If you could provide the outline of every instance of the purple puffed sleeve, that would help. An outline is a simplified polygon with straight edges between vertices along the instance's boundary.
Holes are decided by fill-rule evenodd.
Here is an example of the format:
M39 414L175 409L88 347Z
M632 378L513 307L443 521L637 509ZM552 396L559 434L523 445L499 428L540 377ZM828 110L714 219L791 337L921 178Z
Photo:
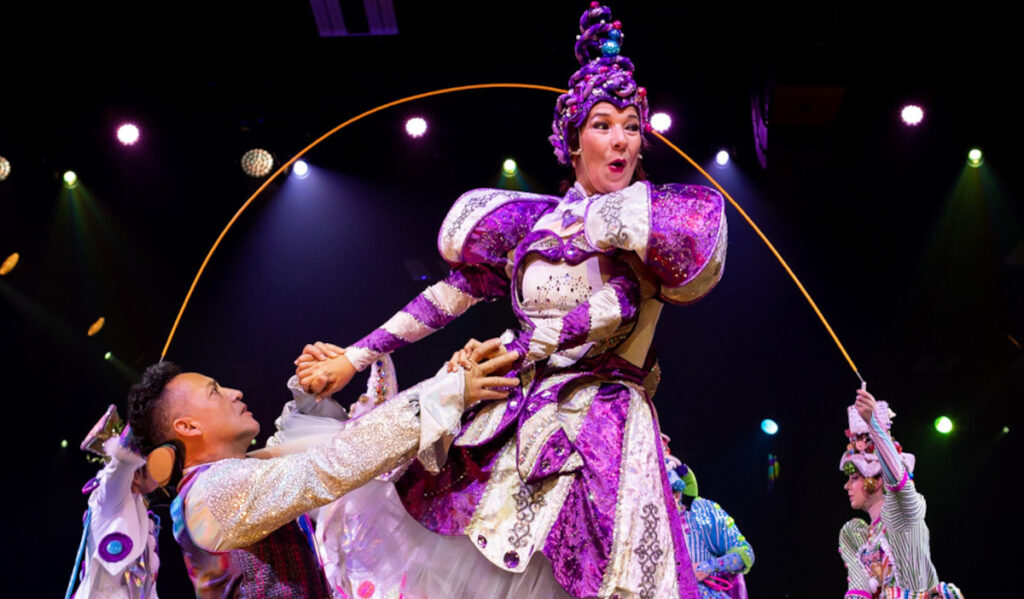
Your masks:
M509 254L528 232L539 217L557 205L557 198L498 189L477 189L460 196L445 219L438 237L438 248L443 257L453 268L445 279L430 286L381 326L346 349L346 355L357 370L362 370L380 356L417 341L443 327L481 300L491 301L509 294Z
M590 202L585 217L585 229L589 243L599 248L614 247L634 251L660 281L660 298L673 304L687 304L697 301L709 292L720 279L723 271L727 246L727 226L722 196L716 191L702 186L673 184L653 187L649 182L638 182L622 190L596 197Z

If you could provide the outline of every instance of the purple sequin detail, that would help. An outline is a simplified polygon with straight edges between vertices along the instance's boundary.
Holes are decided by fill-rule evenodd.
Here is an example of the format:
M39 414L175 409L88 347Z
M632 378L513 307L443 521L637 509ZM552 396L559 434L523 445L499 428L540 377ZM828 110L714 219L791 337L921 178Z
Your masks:
M537 220L544 214L551 210L559 201L555 198L548 198L544 200L531 200L511 202L503 205L486 216L474 227L464 244L462 252L463 261L470 264L482 263L489 264L504 264L508 259L508 254L530 231Z
M543 442L543 448L537 457L536 461L528 477L524 482L529 483L539 482L551 475L559 472L566 461L574 452L572 445L563 429L558 429Z
M406 341L390 333L382 328L378 328L370 334L365 337L354 344L357 347L367 348L378 354L382 354L391 352L407 344Z
M408 513L428 529L438 534L451 535L463 534L472 517L485 489L491 464L496 461L502 442L477 448L452 448L447 464L440 474L434 476L427 473L419 462L414 462L396 484L396 488Z
M100 483L99 479L94 477L85 484L82 489L82 494L88 495L89 494L98 487Z
M443 327L454 319L456 315L448 314L440 309L424 296L420 294L402 310L413 316L416 320L433 329L439 329Z
M126 555L131 552L133 545L131 538L127 535L123 533L116 532L109 534L102 539L98 546L98 553L103 560L109 562L116 562L121 560Z
M526 257L533 254L539 254L545 261L553 263L563 261L571 265L579 264L591 256L603 253L607 253L590 246L583 231L579 232L563 242L560 236L551 231L542 229L532 232L524 238L516 249L515 256L515 266L516 272L520 269Z
M574 308L565 315L562 319L562 329L560 333L559 347L572 347L585 342L590 331L590 307L588 301Z
M509 288L509 283L504 274L503 268L499 269L488 265L462 265L453 269L445 280L449 284L463 292L475 298L495 299L507 295Z
M620 323L627 323L636 317L639 300L639 284L632 272L624 262L618 260L613 267L615 273L605 285L613 290L618 301L620 313ZM563 325L560 335L559 346L564 348L581 344L586 342L591 333L591 328L590 300L568 312L562 319Z
M513 569L518 566L520 561L518 553L515 551L508 551L504 556L504 562L507 568Z
M630 391L627 387L616 384L601 385L575 443L575 447L587 466L579 471L556 521L548 535L543 551L552 564L556 579L573 596L586 597L597 596L611 554L620 469L623 452L622 442L629 405Z
M696 277L708 263L714 252L720 232L724 206L722 196L715 191L702 186L688 185L667 185L652 188L651 230L646 263L667 287L679 287Z

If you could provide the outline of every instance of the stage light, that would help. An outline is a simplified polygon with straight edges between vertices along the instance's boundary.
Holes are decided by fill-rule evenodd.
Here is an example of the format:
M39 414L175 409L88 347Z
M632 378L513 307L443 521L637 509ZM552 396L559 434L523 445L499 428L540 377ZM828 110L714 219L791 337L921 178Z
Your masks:
M241 160L241 165L244 172L251 177L263 177L270 173L274 162L272 156L268 151L259 148L250 150L244 154Z
M427 124L426 120L420 117L414 117L406 120L405 128L408 135L415 138L423 136L427 129Z
M729 152L723 149L716 154L715 161L718 166L723 167L727 165L730 159Z
M68 446L68 441L65 439L60 441L60 446L62 449L66 449Z
M20 258L20 254L16 252L8 256L0 266L0 276L6 275L14 269L18 262Z
M502 170L505 175L506 176L510 177L515 175L517 171L517 164L515 160L508 158L503 162L502 166Z
M671 117L666 112L658 112L650 116L650 123L653 130L659 133L664 133L671 127L672 121Z
M968 154L968 161L971 166L977 168L982 164L983 160L983 155L981 150L977 148L972 148Z
M137 126L131 123L124 123L117 130L117 139L124 145L130 146L136 143L140 136L140 132Z
M293 164L292 169L293 174L299 179L303 179L307 177L309 173L309 167L307 163L302 160L298 160Z
M6 180L10 174L11 170L11 165L9 161L4 157L0 156L0 181Z
M68 170L63 175L64 186L69 189L71 189L78 185L78 178L75 172Z
M901 117L904 123L909 126L916 126L923 121L924 114L923 109L919 106L910 104L903 107L901 111Z
M90 326L87 332L87 336L91 337L97 334L103 327L105 323L105 317L100 317Z
M779 427L775 421L771 419L764 419L761 423L761 428L763 432L769 435L775 435L778 431Z
M109 351L105 353L104 358L104 359L108 361L112 359L112 352Z
M251 441L250 445L256 445L256 440L254 437Z
M946 416L940 416L935 420L934 424L935 428L939 433L944 434L949 434L953 429L953 421Z
M1004 426L1002 429L1002 433L1004 434L1008 434L1010 429L1009 428L1008 426Z

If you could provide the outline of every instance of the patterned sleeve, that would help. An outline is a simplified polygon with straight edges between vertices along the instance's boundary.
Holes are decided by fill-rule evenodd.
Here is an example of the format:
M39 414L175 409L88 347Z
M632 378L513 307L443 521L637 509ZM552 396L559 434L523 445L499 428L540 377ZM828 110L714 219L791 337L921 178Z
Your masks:
M625 324L636 319L640 302L640 280L627 261L616 261L609 279L601 289L560 318L538 319L534 329L520 331L513 342L505 346L511 351L516 350L524 357L520 362L527 363L543 360L557 351L571 348L593 341L605 339Z
M880 460L885 481L891 488L906 482L904 477L909 478L909 474L904 466L899 453L890 436L881 426L876 416L872 414L869 424L868 432Z
M97 562L112 575L117 576L146 550L149 533L149 519L144 516L146 512L142 498L131 491L134 472L145 463L145 459L121 444L119 437L113 436L104 443L105 452L112 458L97 476L98 486L90 493L89 504L92 514L89 526L90 541L89 545L92 562ZM102 541L115 534L126 535L130 542L123 543L128 549L114 557L104 554L101 549Z
M868 433L873 443L881 465L883 477L888 488L887 500L883 505L882 517L887 528L893 531L904 531L925 520L926 504L923 497L917 492L913 481L890 435L881 426L876 417L872 415L869 425Z
M709 501L701 503L708 517L699 520L710 522L710 526L704 532L704 536L713 555L717 556L699 565L698 569L714 574L735 573L747 574L754 563L754 555L752 547L736 526L734 520L719 504Z
M845 598L872 598L868 577L860 563L858 553L860 547L867 537L867 524L858 517L847 522L843 527L839 535L839 552L843 560L847 573L848 589L844 595Z
M587 238L597 248L614 247L635 252L660 281L660 299L675 304L688 304L703 298L717 283L723 273L727 243L727 226L722 195L712 189L693 185L667 185L655 187L646 182L638 182L622 190L601 196L591 201L584 219Z
M428 287L380 327L345 350L346 355L356 369L361 371L383 355L415 342L442 328L460 316L481 300L493 300L508 293L509 283L504 273L488 265L463 265L453 269L445 279Z
M456 201L442 225L438 240L438 248L443 258L453 267L446 279L429 287L379 328L347 349L346 355L357 370L363 370L380 356L415 342L445 326L481 300L491 301L509 294L509 254L530 230L538 218L557 204L558 199L506 190L478 189L463 195Z
M412 458L418 448L435 456L434 444L450 439L461 418L463 373L443 373L405 391L364 416L350 421L326 443L315 445L303 452L269 459L245 458L218 461L198 477L185 498L184 516L191 536L199 546L209 551L225 551L253 544L283 525L312 509L328 503ZM426 427L433 431L425 436Z

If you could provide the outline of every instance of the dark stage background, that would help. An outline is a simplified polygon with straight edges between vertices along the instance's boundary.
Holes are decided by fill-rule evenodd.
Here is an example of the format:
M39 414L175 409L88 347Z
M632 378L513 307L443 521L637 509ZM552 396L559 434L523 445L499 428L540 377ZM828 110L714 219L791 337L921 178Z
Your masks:
M571 46L583 2L396 3L398 35L321 38L308 3L165 5L119 10L92 5L26 7L0 21L0 154L12 163L11 177L0 184L0 258L20 251L21 263L0 281L0 344L10 436L6 578L10 596L56 597L63 591L74 559L85 501L78 488L96 472L76 446L109 402L120 406L134 376L157 359L188 286L218 232L260 182L242 173L238 158L251 147L266 147L281 162L341 121L388 100L452 85L508 81L563 86L576 67ZM620 2L611 5L626 34L623 53L634 60L654 110L669 110L676 122L666 135L706 166L721 146L733 152L730 167L710 169L773 240L821 307L876 394L896 409L895 438L918 456L917 485L928 500L933 558L941 576L974 597L1000 596L1021 527L1007 484L1020 460L1020 402L1024 392L1024 278L1016 84L1018 44L1008 16L973 3L945 11L832 6L743 8L733 5ZM546 144L554 94L496 89L439 97L390 109L346 129L308 154L310 178L281 177L239 221L209 265L167 357L242 390L267 435L286 395L283 385L302 344L320 339L347 345L371 330L445 270L434 248L437 228L454 198L469 188L501 184L500 161L515 157L526 189L553 193L563 176ZM664 374L655 402L674 451L698 473L702 492L729 510L757 552L748 581L752 597L839 597L846 586L835 537L850 511L837 464L857 380L791 281L732 207L726 276L708 298L689 308L665 308L656 341ZM492 336L514 323L507 303L479 306L453 325L394 357L403 386L429 376L465 338ZM190 590L164 507L160 596L188 597ZM645 168L657 182L703 182L699 174L655 140L645 153ZM750 94L774 89L765 170L755 156ZM925 123L914 129L899 124L899 107L908 100L925 106ZM140 123L141 142L123 149L112 134L122 119ZM427 136L412 141L402 132L405 119L416 114L430 121ZM955 419L954 434L939 437L931 423L941 413ZM73 195L59 184L64 169L75 169L82 183ZM986 153L981 169L966 167L966 151L975 144ZM779 456L782 471L774 485L767 478L769 453ZM758 423L769 416L780 424L778 436L764 436ZM358 32L360 3L340 2ZM363 376L341 395L346 404L363 388ZM101 315L108 323L94 338L84 332Z

